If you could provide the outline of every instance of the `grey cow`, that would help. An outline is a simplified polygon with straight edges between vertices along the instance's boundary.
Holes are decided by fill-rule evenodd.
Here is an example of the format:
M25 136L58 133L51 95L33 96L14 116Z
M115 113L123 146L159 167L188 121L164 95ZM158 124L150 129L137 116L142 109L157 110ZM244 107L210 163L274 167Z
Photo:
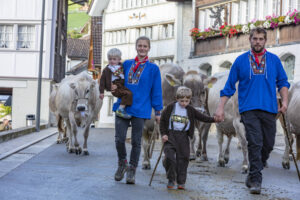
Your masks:
M88 155L89 153L87 147L87 137L88 139L90 125L92 121L97 119L100 109L102 105L102 100L100 100L99 95L98 83L89 76L87 72L83 72L75 76L71 76L64 79L55 90L53 90L50 96L50 107L57 117L57 119L64 119L67 126L67 130L69 134L69 141L67 145L67 151L70 153L74 152L80 155L83 150L84 155ZM84 127L84 140L83 149L80 146L77 140L77 126ZM72 138L74 135L74 145L72 139Z
M289 134L291 140L292 137L292 133L296 135L296 140L297 160L300 160L300 125L299 121L300 105L300 82L296 82L298 83L293 84L289 91L289 101L288 108L286 113L287 127ZM283 168L288 169L290 168L289 159L289 155L290 149L288 143L287 138L285 138L285 150L282 163Z
M230 144L233 136L237 136L240 142L243 153L242 173L246 173L248 170L248 160L247 143L245 135L245 130L244 126L240 121L240 115L238 109L238 95L237 93L231 98L230 98L224 108L225 112L225 118L224 122L218 123L216 125L219 148L218 165L224 167L228 163L229 159L229 154ZM209 90L208 95L207 106L208 112L211 116L216 111L217 107L220 97L220 91L224 86L228 78L229 72L223 72L217 74L212 77L208 78L207 82L215 82ZM197 154L201 155L201 160L207 160L206 149L206 145L208 133L211 124L202 124L202 130L199 131L199 138L202 138L203 145L199 139ZM228 138L226 147L223 152L223 137L225 134ZM213 81L209 80L213 78L218 79Z

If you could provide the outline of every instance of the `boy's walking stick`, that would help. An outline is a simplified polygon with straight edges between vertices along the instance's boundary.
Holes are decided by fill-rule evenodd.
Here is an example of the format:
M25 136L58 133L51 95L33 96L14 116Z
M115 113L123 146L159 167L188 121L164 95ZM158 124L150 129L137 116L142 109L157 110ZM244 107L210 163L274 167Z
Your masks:
M154 169L149 183L149 186L151 186L152 180L154 176L156 169L161 158L164 147L164 144L166 143L163 143L160 153L160 154L157 161Z
M285 114L282 113L284 128L283 126L284 131L286 134L286 135L290 149L290 151L292 155L293 160L295 165L299 180L300 182L300 175L296 159L295 158L292 147L289 136L288 128L287 130L286 123ZM282 107L282 102L280 98L279 101L280 107Z

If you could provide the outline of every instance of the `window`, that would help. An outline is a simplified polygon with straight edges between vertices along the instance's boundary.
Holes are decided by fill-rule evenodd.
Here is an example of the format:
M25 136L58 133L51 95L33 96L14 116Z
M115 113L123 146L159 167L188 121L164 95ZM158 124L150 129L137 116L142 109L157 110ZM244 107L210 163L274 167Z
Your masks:
M300 0L289 0L289 11L292 10L297 9L299 12L300 8ZM284 12L283 14L285 14Z
M151 39L152 39L152 27L147 27L146 30L146 36Z
M122 0L122 8L125 9L127 8L127 4L126 0Z
M127 3L127 8L132 8L132 0L128 0Z
M205 11L201 10L199 10L199 27L201 31L204 31L205 21Z
M294 74L295 60L295 56L291 55L288 55L283 61L284 68L288 77L288 80L293 80L294 78Z
M265 17L269 15L270 15L269 10L268 2L270 2L268 0L264 0L263 9L263 17Z
M232 2L232 6L231 17L231 24L234 25L238 23L238 19L239 21L240 19L242 18L237 16L242 16L238 13L240 12L239 9L239 4Z
M19 25L18 28L18 35L17 48L19 49L23 48L28 49L33 49L34 47L34 41L35 31L35 27L31 25Z
M165 39L174 37L174 24L165 24L161 25L160 39Z
M113 32L112 39L113 37L112 42L112 44L116 44L117 42L117 33L115 32Z
M272 10L272 14L279 15L280 13L279 14L280 10L280 0L273 0Z
M174 24L168 24L168 38L170 38L174 37Z
M240 19L239 18L241 24L246 24L249 20L249 11L248 4L248 0L241 0L240 3L239 16L241 16Z
M146 28L140 28L140 36L145 36L146 34Z
M121 43L126 43L126 30L122 30L121 33Z
M0 25L0 48L13 48L13 25Z

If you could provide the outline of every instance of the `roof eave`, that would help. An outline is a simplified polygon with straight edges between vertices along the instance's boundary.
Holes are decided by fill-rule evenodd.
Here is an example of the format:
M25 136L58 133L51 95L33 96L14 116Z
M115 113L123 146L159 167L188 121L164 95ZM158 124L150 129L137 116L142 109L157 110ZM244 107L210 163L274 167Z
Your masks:
M109 0L94 0L91 5L88 13L91 16L102 16L103 12L107 7L109 3Z

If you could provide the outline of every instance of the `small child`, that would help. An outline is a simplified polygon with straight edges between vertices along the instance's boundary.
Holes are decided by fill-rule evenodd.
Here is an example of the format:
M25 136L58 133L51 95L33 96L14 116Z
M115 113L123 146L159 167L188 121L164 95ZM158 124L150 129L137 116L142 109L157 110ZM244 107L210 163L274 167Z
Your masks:
M176 101L168 105L163 111L161 117L160 124L160 128L162 139L164 143L164 148L165 158L163 162L166 172L168 180L167 189L174 189L175 185L175 181L177 181L177 189L184 190L187 174L187 169L189 162L190 149L189 142L189 137L192 138L194 137L194 130L195 120L211 123L215 121L214 117L207 116L201 113L189 104L192 96L192 92L191 89L184 86L178 88L176 95Z
M131 119L131 115L127 114L125 110L125 106L130 106L132 103L132 93L129 89L124 86L125 81L124 80L124 74L122 65L120 61L121 61L121 52L118 48L113 48L108 51L107 55L109 63L104 69L101 76L100 81L100 98L103 99L104 97L104 90L111 91L111 88L112 84L116 85L117 87L112 94L112 95L116 97L121 98L121 102L119 107L115 114L118 116L127 119Z

